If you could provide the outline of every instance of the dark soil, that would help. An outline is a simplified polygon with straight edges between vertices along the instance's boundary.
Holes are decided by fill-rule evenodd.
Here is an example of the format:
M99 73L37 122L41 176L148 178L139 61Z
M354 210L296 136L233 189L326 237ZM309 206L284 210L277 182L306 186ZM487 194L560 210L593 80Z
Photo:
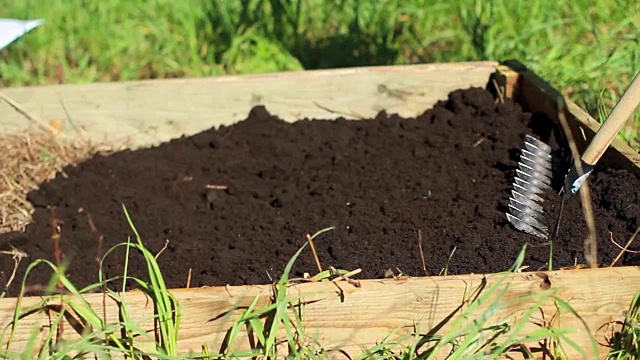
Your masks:
M301 121L290 124L270 115L264 107L254 107L247 119L237 124L178 139L154 148L96 157L77 166L64 169L69 178L58 176L28 196L36 208L34 222L24 233L3 235L0 242L24 240L21 248L33 258L53 259L51 218L61 219L61 246L66 259L71 261L67 274L78 287L97 281L98 265L96 258L110 247L132 235L121 206L125 204L147 247L157 254L169 239L169 244L158 258L169 287L184 287L192 268L191 286L268 283L278 276L291 256L304 244L306 235L331 226L336 228L318 237L315 242L322 265L351 270L362 267L360 278L378 278L388 269L414 276L424 275L418 244L418 230L422 230L424 254L429 274L440 274L455 247L449 267L449 274L498 272L510 268L524 244L528 244L525 262L531 269L546 268L550 249L544 241L511 228L504 216L518 155L525 134L535 133L556 149L555 193L550 193L545 204L551 228L561 203L557 192L566 170L566 154L556 132L543 117L524 112L517 103L497 103L486 89L474 88L452 92L449 97L417 118L405 119L384 113L365 121ZM624 171L607 170L594 173L591 184L597 224L600 263L608 265L621 250L610 241L610 231L618 243L624 244L640 224L640 177ZM587 232L577 195L566 204L561 230L553 246L553 261L556 268L584 263L583 242ZM110 277L123 273L124 247L110 254L104 267ZM317 272L310 250L306 249L294 268L297 275ZM52 272L42 265L29 276L29 284L46 284ZM136 252L130 260L130 275L142 276L146 268ZM619 265L640 265L640 255L626 254ZM13 261L0 256L0 266L6 275ZM207 189L207 185L225 185L227 190ZM98 232L91 230L89 214ZM22 262L20 278L27 264Z

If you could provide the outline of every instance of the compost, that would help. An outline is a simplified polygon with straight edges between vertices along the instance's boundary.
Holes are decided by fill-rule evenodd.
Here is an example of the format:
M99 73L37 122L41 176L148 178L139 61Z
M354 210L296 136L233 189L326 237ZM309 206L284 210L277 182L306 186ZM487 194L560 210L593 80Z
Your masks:
M134 236L122 210L125 205L146 246L157 255L168 287L185 287L190 276L190 286L262 284L274 281L297 250L307 241L306 236L332 226L313 241L323 268L362 269L359 278L382 278L388 270L412 276L425 275L419 243L419 231L427 274L438 275L446 268L449 274L498 272L508 270L526 243L525 265L531 270L547 269L551 249L547 242L513 229L505 219L506 208L524 134L535 134L554 148L554 190L545 197L546 214L553 229L561 200L557 193L567 168L567 151L559 132L541 115L528 113L511 100L499 101L484 87L456 90L417 118L404 118L383 112L368 120L303 120L290 124L271 115L265 107L255 106L244 121L164 143L154 148L95 157L76 166L71 166L27 197L35 206L34 220L24 232L2 235L0 243L17 243L31 258L55 259L52 234L58 231L63 259L70 262L66 274L79 288L98 280L99 258L111 247ZM640 177L624 170L604 170L594 173L591 183L601 265L608 265L621 250L613 241L623 246L640 224ZM565 204L563 220L552 248L553 268L584 264L583 242L588 232L577 195ZM123 274L125 247L116 248L102 264L107 277ZM318 271L308 246L294 265L294 277ZM40 264L29 275L27 285L47 284L52 269ZM135 250L130 256L128 274L145 278L146 264ZM640 256L627 252L617 265L639 265ZM13 261L7 256L0 258L3 277L10 273ZM22 279L28 261L23 261L17 276ZM14 285L9 292L15 294L19 286Z

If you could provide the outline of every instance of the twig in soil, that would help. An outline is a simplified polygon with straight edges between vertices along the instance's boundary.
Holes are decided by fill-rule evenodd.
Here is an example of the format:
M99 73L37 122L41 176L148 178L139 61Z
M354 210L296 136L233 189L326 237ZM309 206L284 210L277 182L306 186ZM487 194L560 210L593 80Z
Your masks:
M206 187L208 189L220 190L224 190L228 189L228 186L224 185L219 185L207 184Z
M54 134L58 134L58 129L57 129L39 117L35 115L30 113L22 107L22 106L2 92L0 92L0 99L4 100L5 102L26 118L44 129Z
M577 263L577 259L574 259L574 264L573 266L561 267L559 269L564 271L569 270L578 270L587 268L588 266L583 264L579 264Z
M192 275L192 268L189 268L188 275L187 279L186 288L190 288L191 279Z
M2 293L0 294L0 298L4 298L8 289L15 278L15 276L21 260L29 256L24 252L15 248L15 247L11 246L12 250L6 251L0 251L0 254L11 255L14 261L14 267L11 275L8 280L3 287Z
M307 240L311 248L311 249L315 262L320 273L323 272L323 271L317 252L312 238L310 234L307 234Z
M640 231L640 227L638 227L634 233L632 235L627 242L624 247L621 246L614 240L612 232L609 232L611 241L613 243L619 248L621 249L620 253L615 258L610 265L610 267L613 267L619 260L625 252L630 253L636 254L640 253L640 251L638 251L628 250L628 249L631 244L635 239L639 233Z
M52 231L51 239L53 243L54 251L54 256L55 262L57 267L60 267L62 262L63 254L60 247L60 243L62 236L62 230L61 225L63 225L64 221L56 217L55 212L55 207L50 208L51 216L49 221ZM64 323L60 322L56 330L56 334L57 338L62 338L64 331ZM64 294L65 288L61 280L57 280L56 287L59 293ZM62 310L60 311L65 311L65 303L63 300L61 304Z
M357 280L352 279L349 277L357 274L361 272L361 269L357 269L350 272L346 274L341 274L332 266L329 267L330 271L333 275L337 275L337 278L332 279L331 281L338 289L338 295L341 302L344 302L345 297L344 295L344 291L337 282L338 280L342 280L353 286L357 288L361 288L361 283Z
M234 297L230 290L231 286L232 285L226 284L225 287L225 289L227 293L229 296L230 297Z
M422 266L425 276L429 276L428 275L424 253L422 245L423 236L422 235L422 230L418 230L418 244L421 258Z
M396 274L390 269L385 270L384 273L384 278L387 279L392 279L395 281L408 280L409 276L404 274L399 268L396 268L397 272L398 270L398 275L394 275ZM381 280L382 283L385 280Z
M588 140L587 139L586 134L583 128L581 126L580 128L581 134L584 141Z
M332 282L337 282L335 281L341 280L345 281L351 285L358 288L361 286L360 281L353 279L350 278L360 273L362 269L357 269L349 272L345 274L340 274L334 267L330 267L331 272L335 275L337 275L337 278L333 279Z
M592 268L597 268L597 239L594 214L591 199L590 189L588 183L589 178L585 180L579 191L584 216L588 231L587 237L584 242L584 254L587 264ZM579 152L574 138L565 116L561 105L559 105L558 116L569 145L576 168L578 176L582 176L584 172L581 161ZM563 98L559 98L558 104L564 104ZM570 191L568 188L563 191Z
M361 269L356 269L348 272L344 274L340 274L340 272L334 267L330 266L328 270L319 273L312 277L308 273L304 273L303 278L293 278L289 279L289 283L293 284L300 282L316 282L321 281L328 280L332 282L336 282L340 280L345 281L357 287L361 286L360 285L359 281L351 278L352 277L360 273L361 273ZM332 279L331 278L332 276L336 276Z
M101 266L101 258L103 254L102 250L104 237L103 234L99 233L96 226L90 213L84 211L84 209L80 207L79 212L86 212L87 217L87 221L90 228L93 233L96 234L98 241L97 251L95 259L99 267ZM106 305L107 289L106 283L103 282L101 286L102 290L102 311L103 321L107 322ZM108 336L109 335L105 334L105 341L108 341Z
M60 247L60 243L62 236L62 230L61 225L65 224L63 220L59 219L55 216L55 208L52 207L50 210L51 214L49 221L52 231L51 239L53 243L54 254L55 263L57 267L61 266L62 259L63 257L63 253ZM65 288L64 287L61 281L58 281L56 286L60 292Z
M154 258L157 260L162 253L167 249L169 242L168 238L167 240L166 238L164 246L160 249L160 251L156 254Z
M474 148L480 145L485 139L486 138L482 137L472 145L472 148Z
M95 259L99 266L103 254L102 247L103 247L104 237L102 233L99 233L91 215L89 212L86 212L88 225L94 234L96 234L98 241L98 245L97 249L96 258Z
M400 281L402 280L406 280L410 278L410 276L406 274L398 268L395 269L398 271L398 275L395 275L393 276L394 280Z

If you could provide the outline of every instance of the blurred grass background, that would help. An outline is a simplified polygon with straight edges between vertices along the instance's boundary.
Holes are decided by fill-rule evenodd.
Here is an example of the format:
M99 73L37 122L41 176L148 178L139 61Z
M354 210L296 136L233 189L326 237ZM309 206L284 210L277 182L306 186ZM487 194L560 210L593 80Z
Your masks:
M518 59L562 91L597 118L605 116L640 68L640 2L636 0L581 0L567 1L545 0L359 0L157 0L141 1L119 0L3 0L0 17L27 19L43 18L47 23L0 52L0 86L7 86L238 74L336 67L461 61ZM620 136L640 151L640 111Z

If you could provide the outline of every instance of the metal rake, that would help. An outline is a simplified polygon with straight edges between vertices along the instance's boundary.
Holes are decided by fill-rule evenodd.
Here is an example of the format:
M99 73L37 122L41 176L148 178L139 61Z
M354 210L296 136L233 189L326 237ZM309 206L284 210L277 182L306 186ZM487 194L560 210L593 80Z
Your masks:
M509 200L509 209L506 215L507 219L516 229L532 235L547 239L549 232L542 205L544 199L539 195L551 188L552 167L551 160L551 147L540 140L530 135L526 135L524 145L521 152L515 179Z
M542 205L543 199L540 194L550 189L552 173L551 158L551 148L540 140L530 135L526 135L513 186L512 195L509 200L509 209L506 215L509 222L517 229L526 233L546 239L550 236ZM585 179L591 174L599 160L640 103L640 73L636 73L635 77L606 120L599 129L580 159L575 160L565 178L563 189L564 193L563 200L577 193ZM578 171L576 162L580 163L583 172Z

